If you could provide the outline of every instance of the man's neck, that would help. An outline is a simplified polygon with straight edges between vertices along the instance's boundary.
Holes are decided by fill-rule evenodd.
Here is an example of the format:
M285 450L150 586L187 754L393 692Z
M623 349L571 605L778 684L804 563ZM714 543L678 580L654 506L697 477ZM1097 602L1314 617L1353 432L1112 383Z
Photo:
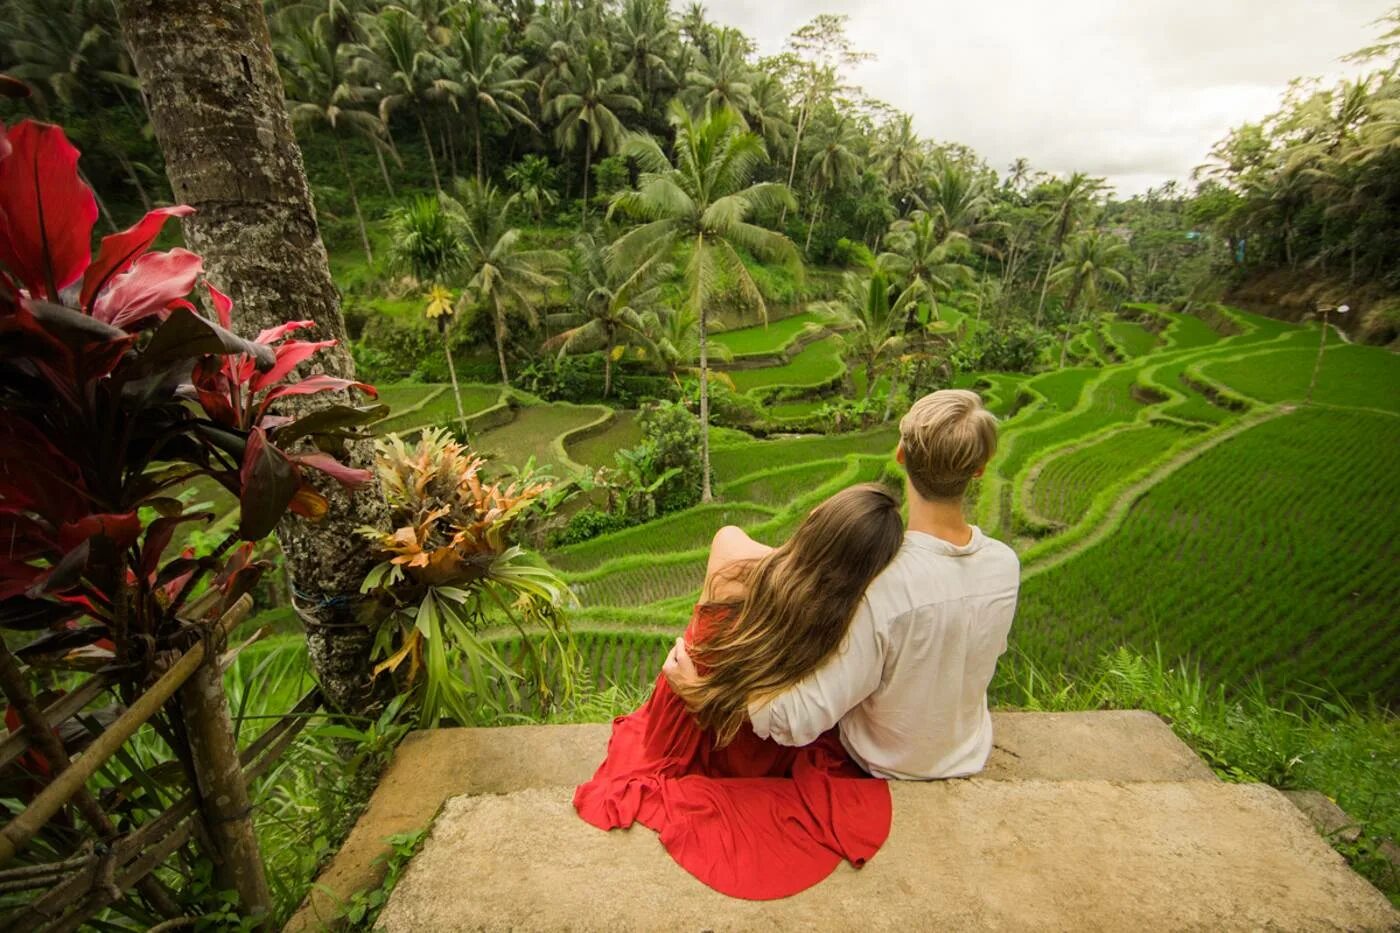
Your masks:
M932 500L921 497L910 483L906 485L906 500L908 504L908 530L926 533L959 547L967 545L972 539L972 529L964 515L961 500Z

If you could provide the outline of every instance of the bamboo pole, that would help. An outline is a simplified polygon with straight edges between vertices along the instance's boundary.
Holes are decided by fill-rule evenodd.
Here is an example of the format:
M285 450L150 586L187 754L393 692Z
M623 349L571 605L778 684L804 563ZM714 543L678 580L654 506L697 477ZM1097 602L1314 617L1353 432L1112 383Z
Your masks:
M175 692L199 667L205 656L205 643L201 641L188 651L145 692L74 761L34 798L26 809L0 829L0 864L6 863L37 834L67 801L85 793L84 784L138 729L157 713ZM215 624L217 633L225 634L246 616L252 605L252 598L245 593ZM34 729L37 736L52 735L42 725ZM8 652L0 652L0 657L9 658Z
M43 710L43 717L49 727L55 727L74 715L99 695L111 684L104 675L96 675L71 692L65 694ZM22 725L19 729L8 735L0 745L0 767L4 767L24 753L29 746L31 733L27 726Z
M210 652L180 689L180 702L200 798L201 813L214 849L215 876L221 889L237 891L245 916L264 917L270 909L271 897L265 875L264 865L251 817L251 805L231 721L218 655Z

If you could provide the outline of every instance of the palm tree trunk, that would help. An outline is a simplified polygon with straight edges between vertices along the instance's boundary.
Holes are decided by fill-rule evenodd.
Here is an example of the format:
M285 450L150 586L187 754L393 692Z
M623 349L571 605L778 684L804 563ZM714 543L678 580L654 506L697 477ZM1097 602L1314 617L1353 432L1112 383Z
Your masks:
M692 301L697 313L699 346L700 386L700 413L702 476L702 502L708 502L713 500L711 481L709 437L709 403L708 380L709 372L707 338L707 320L703 297L704 236L700 233L697 238L695 259L697 270L692 287Z
M460 394L460 390L446 325L444 324L441 329L447 365L452 386L455 404L461 428L463 442L469 441L469 432Z
M506 333L504 311L497 303L494 314L495 324L495 334L502 384L508 387L510 382L505 353L505 345Z
M483 182L484 178L483 165L482 146L480 128L480 117L479 110L473 108L473 121L474 143L476 176L478 183Z
M899 378L901 373L902 368L899 360L896 357L891 377L891 383L888 391L886 404L882 418L882 422L888 422L892 414L894 401L898 391Z
M422 138L429 160L436 192L441 195L442 189L435 156L426 124L421 115L418 115L417 119L420 129Z
M1058 369L1063 369L1066 363L1067 355L1067 348L1071 331L1076 322L1074 316L1074 308L1078 298L1082 284L1082 280L1077 278L1067 299L1067 311L1069 318L1065 324L1065 330L1062 342L1062 350Z
M588 183L591 166L591 147L589 139L585 135L584 144L584 171L583 175L581 228L586 229L587 223L589 202L588 197Z
M448 162L452 178L456 178L459 174L456 155L456 149L451 140L451 135L445 131L444 127L440 125L438 129L439 141L444 155Z
M1049 260L1045 269L1034 323L1036 328L1039 328L1042 320L1043 309L1048 289L1049 279L1049 271L1053 266L1055 261L1057 250L1052 248Z
M804 104L800 111L793 143L793 149L787 182L787 186L790 192L794 183L801 141L807 121L808 107L809 101L804 100ZM780 214L779 226L780 228L785 224L787 207L785 203ZM810 97L810 88L808 96Z
M347 182L348 191L357 220L364 251L368 262L372 265L374 261L366 225L361 209L355 185L344 152L343 143L340 137L336 134L335 141L336 150L341 169Z
M814 230L821 212L821 203L819 200L814 207L808 226L808 229L804 246L804 253L810 260L810 244Z
M202 255L209 279L234 297L236 330L247 337L292 317L316 320L320 336L340 341L316 356L315 367L333 376L354 378L337 292L329 271L300 152L291 129L261 0L232 0L194 5L183 0L121 0L117 7L123 33L142 84L176 201L197 208L183 223L187 246ZM277 529L300 617L306 628L309 660L331 708L364 713L378 705L379 693L372 677L373 626L358 588L377 560L368 548L347 548L359 527L387 525L387 510L376 479L352 496L317 478L318 490L329 499L329 511L320 522L286 521ZM373 450L363 442L348 445L352 465L373 468ZM292 399L299 413L338 402L328 395Z
M386 192L391 199L395 196L393 186L389 175L381 146L377 140L370 140L375 153L382 178L385 186Z
M604 390L603 395L604 399L609 398L612 379L612 348L611 341L605 350L604 365L605 371Z

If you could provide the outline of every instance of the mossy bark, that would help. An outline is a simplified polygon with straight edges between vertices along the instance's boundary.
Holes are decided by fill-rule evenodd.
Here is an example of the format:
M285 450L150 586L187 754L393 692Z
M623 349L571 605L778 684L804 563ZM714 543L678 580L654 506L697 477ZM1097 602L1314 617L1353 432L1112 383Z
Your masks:
M302 367L301 373L324 372L343 377L354 376L338 295L332 282L299 150L292 132L262 4L256 0L190 3L179 0L120 0L120 22L139 75L176 201L194 206L197 212L183 223L188 247L203 256L208 279L235 299L234 328L245 336L294 318L316 320L315 336L341 341ZM330 511L320 523L286 519L277 531L307 633L309 656L329 703L343 711L364 711L375 706L370 660L373 634L358 597L359 584L375 561L354 531L362 525L383 526L387 510L377 483L349 495L315 475L320 489L330 499ZM369 466L373 452L364 443L351 446L349 460L359 466ZM306 404L330 404L330 396L313 396Z

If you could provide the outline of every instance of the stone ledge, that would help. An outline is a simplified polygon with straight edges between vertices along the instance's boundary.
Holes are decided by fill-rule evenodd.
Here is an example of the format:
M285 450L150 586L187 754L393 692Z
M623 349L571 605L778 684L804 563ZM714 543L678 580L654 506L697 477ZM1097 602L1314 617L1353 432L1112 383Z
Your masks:
M337 913L338 904L357 891L375 887L383 876L383 865L375 861L388 851L385 837L426 827L446 800L459 795L501 794L532 788L578 784L590 778L604 754L611 724L560 726L526 726L485 729L462 728L419 731L407 735L384 774L366 810L300 910L285 927L286 931L318 930ZM1212 771L1155 715L1141 710L1076 713L993 712L995 750L980 779L1002 781L1030 779L1098 779L1124 781L1215 781Z
M447 803L428 842L404 876L379 921L387 933L438 930L588 931L701 930L719 931L973 929L1020 930L1400 930L1400 917L1383 896L1352 871L1287 800L1269 787L1200 781L1150 783L969 780L892 785L895 809L892 833L884 849L860 872L842 864L824 883L784 901L735 901L709 889L677 867L647 828L604 833L578 819L571 806L572 787L536 788L507 795L454 798Z

